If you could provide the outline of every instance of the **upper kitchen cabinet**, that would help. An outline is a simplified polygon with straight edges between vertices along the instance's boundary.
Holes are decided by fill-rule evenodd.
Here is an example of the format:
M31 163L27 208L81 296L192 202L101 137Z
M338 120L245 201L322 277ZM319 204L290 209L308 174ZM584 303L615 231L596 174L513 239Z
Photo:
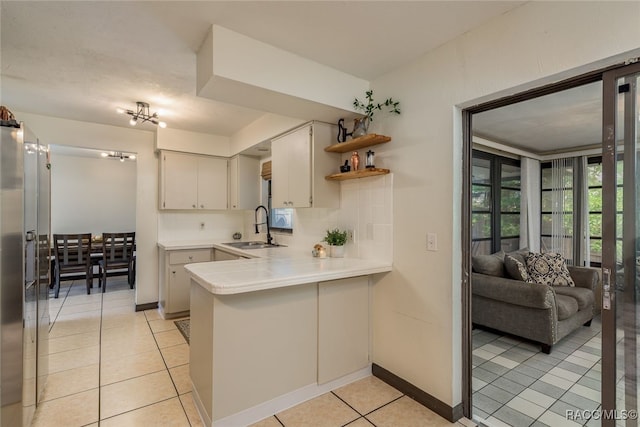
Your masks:
M324 148L330 144L333 138L333 126L325 123L313 122L272 140L271 146L272 154L272 208L292 208L311 207L338 208L340 203L340 187L334 182L327 181L323 178L339 167L340 158L324 151Z
M227 209L227 159L209 156L165 151L161 151L160 164L160 193L159 208L170 210L206 210Z
M260 203L260 158L242 155L233 156L229 161L229 208L238 210L245 209L255 209Z

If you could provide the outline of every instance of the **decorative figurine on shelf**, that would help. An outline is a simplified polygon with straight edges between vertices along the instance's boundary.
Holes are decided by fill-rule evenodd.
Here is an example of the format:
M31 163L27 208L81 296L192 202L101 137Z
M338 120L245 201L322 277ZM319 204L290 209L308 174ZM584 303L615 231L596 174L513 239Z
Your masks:
M359 161L360 161L358 152L356 151L354 151L351 157L351 166L353 170L353 171L357 171L359 166Z
M337 141L338 143L345 142L348 136L352 136L353 132L347 132L347 128L344 125L344 120L342 117L338 122L338 128Z
M368 150L366 154L366 160L365 167L368 168L375 168L374 161L374 154L376 153L371 150Z
M350 160L345 160L344 165L341 165L340 167L340 171L341 173L345 173L350 171L350 167L348 163L349 161Z

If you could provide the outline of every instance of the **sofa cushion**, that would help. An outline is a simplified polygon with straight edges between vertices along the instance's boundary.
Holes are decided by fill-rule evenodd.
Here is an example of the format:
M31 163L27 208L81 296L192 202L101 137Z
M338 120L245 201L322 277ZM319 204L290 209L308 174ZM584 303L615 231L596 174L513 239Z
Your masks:
M530 253L526 260L526 264L529 276L536 283L545 284L555 286L575 286L567 268L566 263L562 255L558 253Z
M574 315L578 310L578 303L575 299L570 296L556 294L556 301L558 320L564 320Z
M583 310L592 307L595 303L595 299L594 292L590 289L579 287L575 287L563 286L554 288L557 295L569 296L575 299L578 305L579 310Z
M526 267L526 259L528 256L530 252L529 248L522 248L515 251L509 252L504 255L509 255L513 257L524 264Z
M513 279L531 283L532 281L529 276L525 263L517 256L507 253L504 258L504 264L507 274Z
M474 272L500 277L505 277L504 261L503 263L504 255L504 251L500 251L490 255L477 255L472 257L472 267Z

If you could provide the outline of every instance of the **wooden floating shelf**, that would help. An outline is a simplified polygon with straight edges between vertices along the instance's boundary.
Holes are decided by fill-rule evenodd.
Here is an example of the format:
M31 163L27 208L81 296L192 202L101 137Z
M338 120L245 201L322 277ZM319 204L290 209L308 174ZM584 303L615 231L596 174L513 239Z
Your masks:
M325 177L326 180L343 181L343 180L356 179L374 176L389 174L390 170L389 169L375 168L366 169L342 173L333 174Z
M335 144L328 146L324 150L328 152L344 153L379 144L389 142L391 139L391 137L375 134L368 134L363 136L355 138L349 141Z

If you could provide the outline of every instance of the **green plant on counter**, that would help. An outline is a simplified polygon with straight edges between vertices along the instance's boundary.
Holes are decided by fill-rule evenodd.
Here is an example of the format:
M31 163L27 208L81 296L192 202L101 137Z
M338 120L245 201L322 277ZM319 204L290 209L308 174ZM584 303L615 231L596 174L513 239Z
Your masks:
M346 244L347 238L347 231L342 231L337 228L332 230L327 230L327 233L323 241L327 242L329 245L338 246L342 246Z

